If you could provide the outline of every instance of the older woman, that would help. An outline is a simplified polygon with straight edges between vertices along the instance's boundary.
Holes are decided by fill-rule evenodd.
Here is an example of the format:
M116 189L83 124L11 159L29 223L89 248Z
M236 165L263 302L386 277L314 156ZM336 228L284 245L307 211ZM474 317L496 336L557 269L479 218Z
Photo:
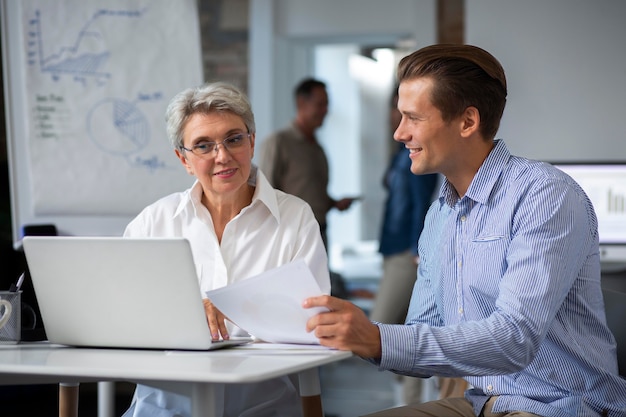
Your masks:
M167 131L177 157L190 175L197 179L190 189L167 196L146 207L126 228L125 237L186 237L191 245L202 293L249 277L297 259L303 259L311 269L323 292L330 293L330 284L326 254L317 223L309 206L298 198L273 189L264 176L252 163L255 141L255 123L248 99L237 88L225 83L213 83L179 93L170 103L166 113ZM301 415L299 392L290 378L284 377L257 384L222 385L223 416L266 416ZM123 416L168 416L190 415L190 401L188 397L138 384L131 406ZM215 340L245 333L227 321L208 299L204 299L209 331Z

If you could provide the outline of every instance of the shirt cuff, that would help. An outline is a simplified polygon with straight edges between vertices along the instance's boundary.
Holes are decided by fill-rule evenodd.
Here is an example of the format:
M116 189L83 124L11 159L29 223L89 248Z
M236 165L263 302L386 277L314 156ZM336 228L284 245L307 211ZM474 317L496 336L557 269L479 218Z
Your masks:
M417 353L417 349L415 325L400 325L378 324L380 333L382 353L379 365L381 369L398 371L403 372L411 372L413 369L414 359Z

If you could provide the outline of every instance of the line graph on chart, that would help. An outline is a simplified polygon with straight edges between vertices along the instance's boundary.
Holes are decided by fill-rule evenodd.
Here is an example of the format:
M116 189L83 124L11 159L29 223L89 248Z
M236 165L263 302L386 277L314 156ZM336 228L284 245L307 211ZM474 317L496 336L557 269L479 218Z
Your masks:
M98 88L104 96L81 107L85 112L85 132L98 151L116 157L122 157L132 165L151 170L163 168L167 165L153 154L147 156L138 154L150 145L150 121L142 109L142 104L163 99L162 93L142 94L128 98L108 96L111 91L118 91L115 85L123 79L117 66L112 64L123 45L126 52L134 47L132 38L120 42L118 34L143 24L148 9L135 10L98 8L82 20L76 19L71 25L68 21L63 29L58 29L58 18L50 11L35 10L27 25L27 64L36 76L43 76L53 84L66 86L74 82L78 87L66 87L66 91L75 91L79 94ZM51 99L46 100L48 106L37 106L36 111L40 120L46 121L37 125L42 130L37 137L58 140L66 132L53 131L55 126L60 126L68 111L60 111L62 101L68 102L66 96L54 107L50 107Z
M72 77L74 81L82 83L92 80L97 85L102 85L110 79L113 74L106 68L111 55L110 45L106 41L106 29L117 23L110 20L135 20L140 18L144 12L139 10L115 10L99 9L88 19L75 35L69 44L60 45L53 42L51 46L47 44L49 38L42 28L42 14L40 10L35 10L34 15L28 22L27 37L27 62L29 66L34 66L43 74L48 74L53 80L58 81L64 76Z

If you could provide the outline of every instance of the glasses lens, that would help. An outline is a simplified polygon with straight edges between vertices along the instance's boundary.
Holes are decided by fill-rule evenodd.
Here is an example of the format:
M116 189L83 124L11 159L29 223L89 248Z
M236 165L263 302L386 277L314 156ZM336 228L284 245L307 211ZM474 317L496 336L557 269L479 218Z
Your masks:
M214 142L208 142L200 143L195 145L190 149L182 148L198 155L202 155L209 154L216 150L216 148L221 145L225 148L231 151L239 149L245 144L245 140L250 134L236 134L236 135L229 137L218 143Z
M194 146L193 145L192 152L199 154L206 154L212 152L215 148L216 144L213 142L208 142L204 143L198 144Z
M241 147L244 143L244 139L246 135L242 134L238 134L224 140L223 143L227 149L236 149Z

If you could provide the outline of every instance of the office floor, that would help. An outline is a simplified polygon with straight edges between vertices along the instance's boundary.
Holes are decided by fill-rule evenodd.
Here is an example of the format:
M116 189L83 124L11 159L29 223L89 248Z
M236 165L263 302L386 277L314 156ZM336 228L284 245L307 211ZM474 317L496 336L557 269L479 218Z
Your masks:
M326 417L355 417L395 406L399 400L399 385L394 375L388 372L381 372L374 366L358 358L354 357L349 359L322 367L320 371L320 379L322 390L322 402Z

